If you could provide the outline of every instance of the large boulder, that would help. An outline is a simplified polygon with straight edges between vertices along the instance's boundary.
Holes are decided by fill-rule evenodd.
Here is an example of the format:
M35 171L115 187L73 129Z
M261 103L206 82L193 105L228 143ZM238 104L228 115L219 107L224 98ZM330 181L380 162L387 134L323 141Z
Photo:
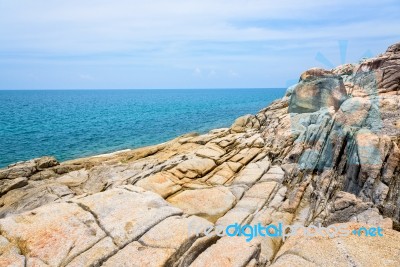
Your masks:
M317 111L324 107L329 107L333 106L335 110L338 110L342 102L344 102L347 98L347 93L342 78L332 72L322 69L314 68L305 72L301 75L299 83L293 88L289 103L289 113L309 113Z

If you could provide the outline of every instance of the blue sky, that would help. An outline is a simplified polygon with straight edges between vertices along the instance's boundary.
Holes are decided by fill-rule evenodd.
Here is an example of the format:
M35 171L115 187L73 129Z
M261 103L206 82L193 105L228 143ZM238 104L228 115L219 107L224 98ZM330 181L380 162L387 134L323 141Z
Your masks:
M339 65L343 59L347 62L356 62L365 55L374 55L384 52L388 45L400 41L400 4L398 0L331 1L319 0L288 1L252 0L112 0L0 0L0 89L40 89L173 88L214 88L285 87L288 81L296 80L304 69L317 66L328 68L330 64Z

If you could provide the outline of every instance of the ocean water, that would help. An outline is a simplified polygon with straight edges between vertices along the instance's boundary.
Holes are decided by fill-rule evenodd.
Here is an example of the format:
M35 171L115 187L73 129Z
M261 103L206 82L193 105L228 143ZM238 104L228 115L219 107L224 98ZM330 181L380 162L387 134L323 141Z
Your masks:
M211 89L209 90L74 90L0 91L0 167L19 161L47 155L54 155L60 161L130 148L135 148L167 141L180 135L190 132L196 132L203 133L215 128L229 127L237 117L247 114L254 114L274 100L283 96L286 89Z

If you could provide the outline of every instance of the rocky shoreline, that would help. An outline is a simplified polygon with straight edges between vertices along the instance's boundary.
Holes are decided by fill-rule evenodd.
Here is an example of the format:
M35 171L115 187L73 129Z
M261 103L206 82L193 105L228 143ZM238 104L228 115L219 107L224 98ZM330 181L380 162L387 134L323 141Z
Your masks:
M400 43L389 47L385 53L357 64L345 64L332 70L312 69L302 73L298 84L288 89L284 98L276 101L255 115L248 115L238 118L230 128L217 129L203 135L188 134L159 145L59 163L52 157L45 157L15 164L0 170L0 266L347 266L400 266L400 260L400 65ZM384 236L375 238L366 236L320 237L293 236L286 240L257 237L250 242L241 237L195 234L187 232L191 221L202 227L232 224L268 224L282 222L288 225L338 225L346 223L351 227L378 226L384 228Z

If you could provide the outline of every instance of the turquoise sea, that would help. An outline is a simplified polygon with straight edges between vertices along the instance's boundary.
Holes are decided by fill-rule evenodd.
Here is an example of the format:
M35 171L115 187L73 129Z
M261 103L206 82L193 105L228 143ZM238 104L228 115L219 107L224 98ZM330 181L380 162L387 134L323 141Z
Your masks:
M211 129L230 126L236 118L245 114L254 114L274 100L283 96L286 89L274 89L231 89L165 90L36 90L0 91L0 167L19 161L47 155L54 155L60 161L130 148L135 148L148 145L160 143L189 132L196 132L203 133Z

